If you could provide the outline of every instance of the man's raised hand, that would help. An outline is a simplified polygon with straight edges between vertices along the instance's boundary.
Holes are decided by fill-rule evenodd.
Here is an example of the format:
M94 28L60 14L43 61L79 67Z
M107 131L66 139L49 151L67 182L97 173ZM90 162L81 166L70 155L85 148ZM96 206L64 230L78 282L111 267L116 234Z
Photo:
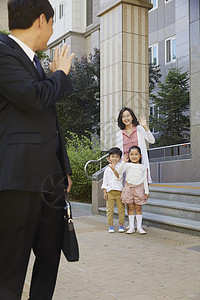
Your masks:
M59 54L59 47L56 47L55 51L54 56L53 62L50 64L50 68L51 72L54 72L58 70L62 70L67 76L69 72L71 67L71 63L73 58L75 54L76 53L73 53L69 55L69 53L71 46L66 47L68 46L65 44L64 44L61 49Z

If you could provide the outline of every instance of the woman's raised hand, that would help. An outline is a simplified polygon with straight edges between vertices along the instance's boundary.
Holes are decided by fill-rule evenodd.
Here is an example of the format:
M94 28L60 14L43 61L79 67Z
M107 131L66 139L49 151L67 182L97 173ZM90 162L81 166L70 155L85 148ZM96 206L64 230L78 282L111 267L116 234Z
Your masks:
M146 118L144 115L141 115L139 120L139 124L146 130L144 131L149 131L149 129L147 125Z

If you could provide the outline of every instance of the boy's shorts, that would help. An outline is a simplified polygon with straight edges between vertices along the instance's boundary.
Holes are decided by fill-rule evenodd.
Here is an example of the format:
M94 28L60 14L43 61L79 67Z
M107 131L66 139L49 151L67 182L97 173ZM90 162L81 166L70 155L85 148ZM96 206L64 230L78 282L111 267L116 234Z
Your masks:
M129 183L126 182L126 183L122 191L121 198L123 203L128 204L132 204L143 205L147 203L147 200L145 195L144 184L142 183L138 185L133 185Z

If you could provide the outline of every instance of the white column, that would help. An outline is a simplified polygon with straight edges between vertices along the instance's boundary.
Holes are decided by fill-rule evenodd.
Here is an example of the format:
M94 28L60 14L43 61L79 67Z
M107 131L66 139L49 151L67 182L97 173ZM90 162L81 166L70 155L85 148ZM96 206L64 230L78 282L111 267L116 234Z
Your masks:
M101 64L101 86L100 90L101 96L101 112L100 116L101 130L101 142L103 151L115 146L116 131L118 130L117 121L118 114L122 107L127 106L132 108L138 118L142 112L148 117L148 88L149 84L148 79L148 9L152 7L148 0L144 1L135 0L111 1L100 0L100 42Z

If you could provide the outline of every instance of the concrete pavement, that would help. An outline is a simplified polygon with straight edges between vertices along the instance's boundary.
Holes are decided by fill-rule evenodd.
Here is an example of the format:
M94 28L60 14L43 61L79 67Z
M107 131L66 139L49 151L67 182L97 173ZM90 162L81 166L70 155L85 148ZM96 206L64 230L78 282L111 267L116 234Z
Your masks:
M169 231L151 227L143 227L147 231L146 235L119 233L107 233L108 228L106 217L98 215L94 215L73 209L75 227L79 242L80 250L80 262L70 263L62 256L58 276L56 288L53 300L91 300L95 299L102 300L112 300L116 299L125 300L200 300L200 238L195 236ZM34 258L32 254L26 280L22 300L27 300L32 266ZM117 220L114 220L116 231L118 227Z

